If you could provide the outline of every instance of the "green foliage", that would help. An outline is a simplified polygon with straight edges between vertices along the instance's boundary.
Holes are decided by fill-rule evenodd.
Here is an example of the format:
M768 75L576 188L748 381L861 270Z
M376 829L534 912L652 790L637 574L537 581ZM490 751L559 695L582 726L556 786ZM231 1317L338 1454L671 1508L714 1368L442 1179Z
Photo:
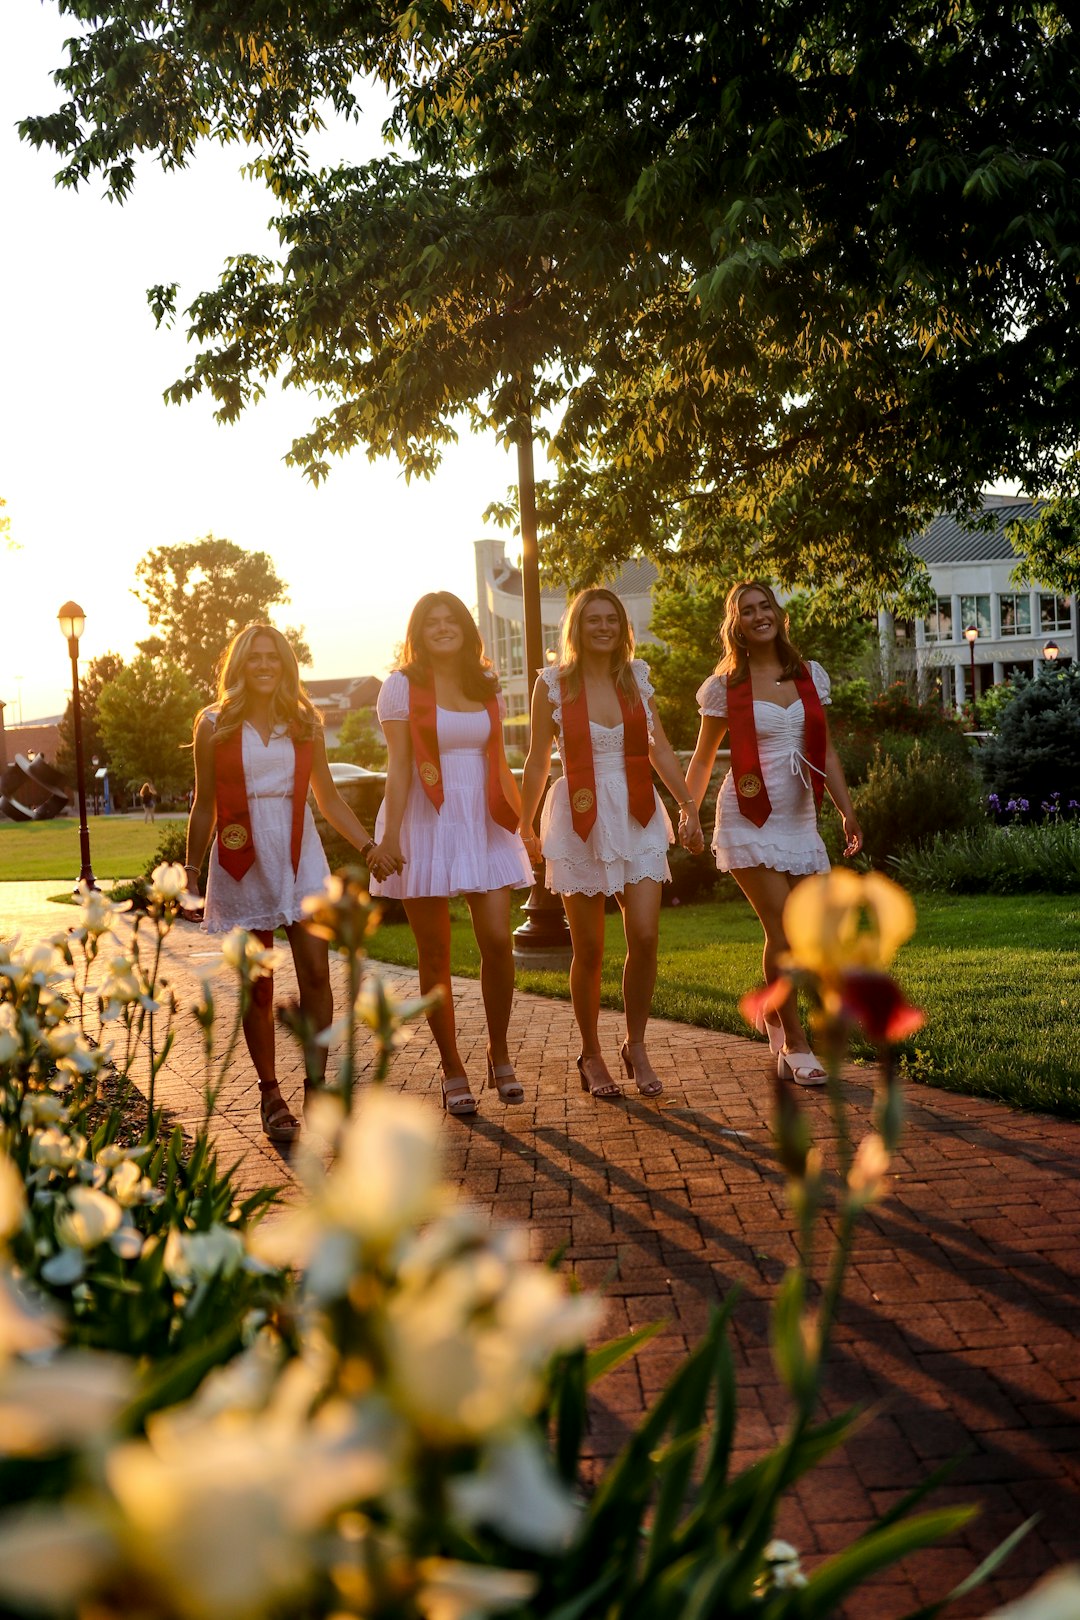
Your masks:
M1080 799L1080 664L1043 668L1034 679L1015 678L1013 699L999 715L996 734L983 745L978 757L986 786L1001 797L1025 797L1036 805L1056 792L1065 800Z
M897 878L909 888L926 892L965 894L1015 894L1039 892L1054 895L1080 893L1080 822L1048 821L1030 825L984 826L953 833L939 833L931 842L900 857L896 869Z
M163 793L186 791L193 774L190 742L194 718L201 705L201 696L179 665L140 654L102 689L97 707L101 739L110 761L114 791L149 780Z
M923 760L940 757L956 769L970 761L970 747L960 723L934 700L918 701L903 682L897 682L871 700L859 683L852 683L849 690L841 689L832 722L832 734L849 786L853 788L865 781L878 754L904 767L916 741L920 741Z
M197 16L153 0L110 0L73 33L57 75L63 105L20 124L23 137L61 157L60 183L77 186L99 175L115 197L131 191L137 158L183 167L201 139L245 142L278 207L279 256L236 255L184 316L199 353L171 398L207 393L230 421L278 378L327 402L290 457L316 479L353 447L396 456L410 475L430 472L461 421L513 440L527 417L554 413L552 480L538 492L550 563L574 583L600 578L635 550L729 573L751 568L865 606L926 584L905 542L937 510L973 513L990 477L1048 489L1066 481L1080 384L1080 351L1073 309L1080 229L1073 177L1080 168L1075 92L1080 46L1064 0L1020 8L964 7L930 19L918 0L869 9L854 0L787 5L779 18L758 8L674 0L658 10L611 0L484 0L478 5L300 9L282 0ZM315 171L303 146L327 106L348 117L372 77L388 90L403 154ZM176 287L158 286L148 296L159 320L173 317Z
M101 764L108 766L110 762L100 729L98 704L103 688L112 682L124 668L124 661L119 655L110 652L89 660L79 677L81 724L82 728L86 793L92 801L94 768L92 762L95 755L99 757ZM56 764L61 773L74 785L76 778L73 712L72 700L69 699L59 726L59 740Z
M880 867L893 858L930 840L935 834L975 826L983 820L982 793L977 775L969 761L929 751L921 740L916 738L902 761L877 748L863 783L853 791L853 803L864 833L864 849L875 865Z
M342 723L337 744L327 752L331 760L353 763L374 770L384 770L387 762L387 752L385 742L378 728L373 712L366 709L358 709L349 711Z
M1013 573L1013 580L1022 587L1034 580L1067 597L1080 593L1080 498L1071 494L1046 503L1035 518L1010 526L1009 536L1022 559Z
M146 644L152 656L160 645L184 672L205 703L215 695L215 670L220 655L236 632L251 622L269 622L273 604L288 601L287 590L265 552L249 552L227 540L208 535L192 542L155 548L136 567L141 589L135 593L147 610L151 625L160 635ZM302 665L310 664L311 655L299 629L283 631Z
M995 731L1000 723L1001 715L1013 700L1017 689L1011 680L992 685L977 701L975 707L977 728L986 731Z

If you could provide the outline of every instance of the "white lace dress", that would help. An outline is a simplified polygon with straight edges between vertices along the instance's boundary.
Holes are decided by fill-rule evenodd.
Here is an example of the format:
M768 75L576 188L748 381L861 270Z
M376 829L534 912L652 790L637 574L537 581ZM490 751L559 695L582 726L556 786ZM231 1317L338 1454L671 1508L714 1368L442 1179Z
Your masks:
M530 887L533 879L531 866L520 837L493 820L487 806L487 744L491 727L487 712L460 713L438 707L436 725L444 795L442 807L437 810L424 791L414 762L400 839L405 871L370 883L371 894L402 899L481 893L507 887ZM402 672L392 672L383 683L376 708L380 722L409 720L409 681ZM385 824L385 803L376 819L375 840L381 840Z
M798 876L829 871L830 861L818 831L811 770L804 752L805 722L802 700L798 698L788 709L769 701L754 700L754 718L763 779L771 804L771 814L760 828L741 814L731 772L725 778L718 798L713 848L718 868L725 871L761 866ZM713 675L696 693L701 715L727 718L727 678ZM811 661L809 667L816 691L823 704L830 702L831 682L820 664Z
M610 729L590 721L597 803L596 819L587 841L583 842L574 829L566 775L554 782L544 804L540 832L548 889L561 894L613 895L641 879L671 880L666 850L673 840L672 825L654 788L654 816L644 828L631 814L625 767L622 723ZM560 684L557 666L542 670L558 733L558 747L565 771ZM653 731L649 700L653 691L646 662L636 658L631 665L649 720L649 742Z
M256 860L239 881L220 867L216 836L212 849L206 890L204 927L208 933L224 933L240 925L250 930L271 931L301 919L303 898L321 888L329 870L310 807L306 805L298 871L293 873L291 847L295 750L284 726L277 727L265 745L252 723L244 722L242 738L243 764Z

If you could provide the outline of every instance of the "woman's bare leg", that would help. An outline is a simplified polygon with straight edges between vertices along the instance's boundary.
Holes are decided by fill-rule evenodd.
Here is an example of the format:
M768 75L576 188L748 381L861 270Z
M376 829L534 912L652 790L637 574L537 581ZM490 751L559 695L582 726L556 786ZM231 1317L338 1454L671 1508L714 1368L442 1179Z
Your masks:
M763 970L766 983L771 984L780 976L780 958L788 949L783 927L783 907L797 880L793 875L760 866L732 871L732 875L756 912L764 930ZM809 1040L799 1015L796 997L792 992L777 1010L783 1025L786 1047L791 1051L809 1051Z
M512 1007L515 979L510 922L511 890L507 888L466 896L481 957L481 984L488 1034L488 1043L491 1062L497 1068L508 1064L507 1033Z
M438 1048L444 1076L449 1079L466 1073L457 1047L455 1014L450 985L450 926L449 903L445 897L410 898L403 902L417 945L421 994L426 994L440 985L445 990L442 998L426 1015Z

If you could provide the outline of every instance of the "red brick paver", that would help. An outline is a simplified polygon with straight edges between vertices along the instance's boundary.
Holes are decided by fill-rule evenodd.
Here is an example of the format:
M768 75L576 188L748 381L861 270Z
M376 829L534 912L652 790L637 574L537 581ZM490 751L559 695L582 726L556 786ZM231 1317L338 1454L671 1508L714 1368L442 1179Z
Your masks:
M869 1421L848 1446L805 1480L784 1507L778 1530L810 1557L840 1550L939 1463L960 1457L953 1476L928 1503L981 1502L981 1517L951 1544L930 1550L874 1581L848 1606L850 1615L887 1620L948 1591L993 1546L1033 1513L1040 1522L991 1583L949 1612L983 1615L1063 1559L1080 1557L1080 1355L1077 1345L1080 1214L1080 1125L919 1086L911 1088L902 1150L891 1168L888 1199L867 1213L858 1237L823 1396L828 1412L863 1402ZM667 1087L662 1100L597 1103L581 1093L573 1060L577 1050L569 1004L521 995L511 1024L511 1049L527 1094L524 1106L506 1107L486 1091L475 1119L445 1121L448 1170L466 1197L498 1219L528 1221L538 1257L565 1245L567 1267L610 1300L606 1334L664 1317L669 1331L599 1387L589 1442L593 1469L613 1455L731 1286L743 1289L733 1332L740 1400L735 1460L748 1464L782 1433L788 1406L768 1349L768 1309L795 1247L782 1174L770 1149L768 1061L763 1044L657 1019L650 1029L650 1051ZM243 1185L289 1180L287 1162L261 1137L247 1058L236 1058L215 1126L224 1159L243 1156ZM200 1117L202 1076L196 1033L185 1021L161 1080L161 1100L186 1122ZM395 1062L390 1084L438 1100L437 1063L423 1025ZM478 1087L483 1071L485 1033L477 983L454 984L463 1054ZM169 970L182 997L214 948L199 931L184 926L169 945ZM870 1112L871 1076L852 1068L846 1087L857 1135ZM823 1145L833 1138L825 1099L810 1091L801 1097ZM616 1014L603 1014L602 1035L614 1072L620 1029ZM0 932L13 909L24 884L0 887ZM300 1091L300 1062L290 1054L281 1071L286 1090ZM414 976L388 967L390 980L411 992ZM37 915L27 895L21 923L32 934ZM280 974L279 995L290 993L289 971Z

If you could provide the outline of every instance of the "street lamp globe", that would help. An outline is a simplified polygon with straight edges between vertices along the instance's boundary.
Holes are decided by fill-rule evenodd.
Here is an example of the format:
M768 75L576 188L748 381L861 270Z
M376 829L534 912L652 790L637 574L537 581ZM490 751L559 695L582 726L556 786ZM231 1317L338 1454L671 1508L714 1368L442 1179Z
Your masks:
M69 643L73 641L77 644L83 635L85 628L85 615L81 607L73 601L68 601L59 609L58 620L62 633Z
M1060 650L1058 644L1051 640L1046 643L1043 649L1043 656L1047 663L1051 663L1057 660Z
M964 632L965 637L972 646L979 636L979 628L975 625L969 625Z

